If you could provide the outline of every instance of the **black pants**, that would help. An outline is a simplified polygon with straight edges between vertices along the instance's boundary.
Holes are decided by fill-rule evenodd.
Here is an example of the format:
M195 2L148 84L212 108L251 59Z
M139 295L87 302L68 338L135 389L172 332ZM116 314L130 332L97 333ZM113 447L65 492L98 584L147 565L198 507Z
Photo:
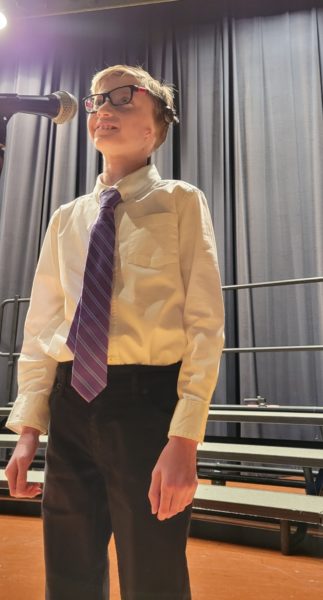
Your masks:
M176 390L180 363L163 367L136 365L109 366L107 388L88 405L70 385L72 363L62 363L58 366L56 379L50 399L50 421L45 473L45 481L42 506L46 576L46 600L108 600L109 596L107 546L113 531L115 538L122 600L187 600L191 598L185 551L191 514L191 506L171 519L160 521L152 514L148 497L152 471L161 452L168 440L167 435L169 424L178 398Z

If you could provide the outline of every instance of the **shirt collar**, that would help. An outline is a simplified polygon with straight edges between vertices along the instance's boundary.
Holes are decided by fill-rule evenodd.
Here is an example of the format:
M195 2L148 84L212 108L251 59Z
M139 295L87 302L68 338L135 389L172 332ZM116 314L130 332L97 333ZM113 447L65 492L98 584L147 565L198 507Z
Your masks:
M119 180L112 186L105 185L101 180L102 174L100 174L97 178L96 184L94 188L93 193L97 203L99 203L99 196L102 191L113 188L118 189L123 201L134 199L140 197L153 186L153 184L161 180L161 178L155 165L151 164L139 169Z

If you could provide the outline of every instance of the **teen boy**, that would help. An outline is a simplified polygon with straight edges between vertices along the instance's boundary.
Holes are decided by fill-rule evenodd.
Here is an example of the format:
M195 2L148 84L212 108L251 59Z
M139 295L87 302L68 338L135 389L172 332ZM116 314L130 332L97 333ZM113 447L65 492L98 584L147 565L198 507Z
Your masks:
M113 531L115 537L122 600L187 600L191 598L185 553L192 501L196 488L196 446L203 440L211 395L216 384L223 342L224 314L214 234L205 196L196 187L182 181L162 180L148 158L165 139L169 124L176 119L171 88L157 81L140 68L116 65L95 74L90 95L85 101L89 135L104 159L104 169L91 193L62 206L52 215L37 267L25 326L24 341L18 365L19 394L6 426L21 435L6 471L12 497L33 497L42 491L39 485L27 483L26 476L38 446L39 434L49 432L42 506L47 600L106 600L108 596L107 544ZM114 197L113 222L101 241L108 239L102 265L112 247L113 265L112 298L106 301L108 316L103 390L90 392L102 375L93 376L98 350L87 341L88 360L76 355L76 337L81 334L80 311L91 312L86 303L86 277L92 278L100 258L90 260L90 233L101 213L103 200ZM100 312L100 290L92 280L91 301ZM77 360L81 361L82 375L77 375ZM92 327L101 327L97 318Z

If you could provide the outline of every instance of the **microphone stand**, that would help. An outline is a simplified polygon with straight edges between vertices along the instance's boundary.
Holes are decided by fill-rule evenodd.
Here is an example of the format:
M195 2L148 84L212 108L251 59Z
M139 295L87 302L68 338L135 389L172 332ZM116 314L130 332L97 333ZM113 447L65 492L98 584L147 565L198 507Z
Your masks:
M0 114L0 179L4 161L4 154L6 146L6 130L8 122L12 115L13 114L7 115Z

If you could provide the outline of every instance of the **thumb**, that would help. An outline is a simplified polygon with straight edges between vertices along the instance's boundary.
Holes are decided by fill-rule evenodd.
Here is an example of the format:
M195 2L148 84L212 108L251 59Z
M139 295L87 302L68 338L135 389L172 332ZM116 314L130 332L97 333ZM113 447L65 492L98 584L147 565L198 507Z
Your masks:
M151 505L151 510L152 514L158 513L160 503L161 487L161 475L160 471L153 471L152 476L151 483L148 495Z

